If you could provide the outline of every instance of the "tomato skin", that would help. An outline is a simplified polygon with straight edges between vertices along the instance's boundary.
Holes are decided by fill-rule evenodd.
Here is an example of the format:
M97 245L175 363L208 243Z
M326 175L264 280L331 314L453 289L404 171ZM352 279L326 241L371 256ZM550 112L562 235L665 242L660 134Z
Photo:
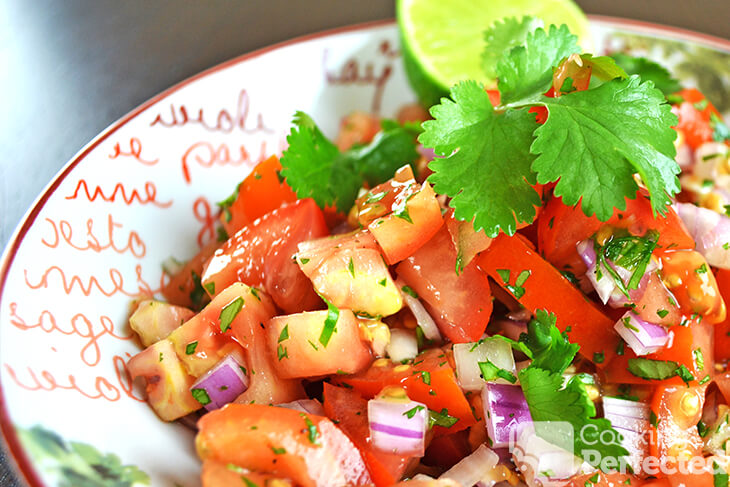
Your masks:
M495 282L513 295L523 305L533 313L539 309L545 309L556 315L558 328L563 331L570 327L569 337L572 342L580 345L580 353L589 360L600 357L597 366L604 367L609 363L614 355L619 339L613 328L614 321L607 317L556 269L539 255L524 238L518 234L512 237L500 234L486 251L480 254L475 260L479 267L491 277ZM528 270L529 275L521 286L525 293L518 297L508 286L516 286L518 277ZM508 285L503 279L504 269L510 272Z
M268 348L272 360L276 365L277 374L281 377L288 378L314 377L342 372L350 374L359 372L367 367L372 361L372 354L368 345L360 339L358 320L350 309L340 309L335 331L331 336L326 346L322 345L319 341L329 311L316 311L276 317L269 320L266 326Z
M201 477L202 487L229 487L233 485L248 485L246 481L250 482L258 486L269 485L272 481L277 480L286 482L280 485L290 485L291 482L287 479L279 479L273 476L256 472L249 472L243 473L237 472L235 468L231 468L231 464L226 464L212 460L205 460L202 464L202 468Z
M253 404L229 404L223 408L207 413L198 422L199 431L196 437L196 448L201 459L236 465L256 471L291 479L297 486L312 487L320 485L367 485L372 482L362 457L351 441L327 418L278 407ZM275 453L273 448L283 448L285 452ZM314 443L310 428L314 429ZM307 418L313 426L308 428Z
M325 414L335 422L360 450L374 483L378 487L385 487L395 484L405 473L412 462L411 457L382 451L371 445L369 437L369 428L367 402L357 391L334 386L325 382L323 394Z
M688 145L694 149L698 148L702 144L713 140L713 130L710 123L711 117L711 113L719 117L720 115L716 108L710 103L700 91L694 88L689 88L678 92L677 95L681 96L684 100L681 104L672 106L672 110L679 119L676 129L684 132ZM700 109L696 106L701 103L706 103L705 107Z
M466 428L476 423L469 404L456 379L453 368L449 365L447 355L439 349L430 349L417 356L413 365L405 365L395 364L387 359L376 360L367 371L351 376L337 376L333 378L333 383L349 385L367 399L374 398L385 386L398 386L405 389L408 397L412 400L426 404L429 409L440 411L445 407L450 415L459 419L451 428L435 426L434 431L436 435L450 434ZM427 372L429 384L425 382L423 372Z
M673 339L670 345L655 353L643 356L643 358L666 361L674 361L681 365L685 365L697 380L702 380L707 374L712 374L713 360L712 335L713 331L710 325L699 323L695 319L687 326L676 325L668 330L673 334ZM633 375L627 370L628 360L637 357L629 347L625 347L624 355L616 357L609 367L605 367L606 381L614 383L665 385L684 385L683 381L677 376L663 380L646 380ZM702 351L704 366L701 370L695 360L695 352L698 348Z
M472 222L456 220L454 216L454 209L449 209L445 216L446 225L457 253L457 265L461 268L467 266L478 253L489 247L492 239L486 235L483 231L475 232Z
M730 317L726 316L725 320L715 325L714 330L714 345L715 359L721 361L730 359ZM730 270L718 269L715 274L715 278L717 283L718 288L726 303L730 302Z
M662 264L662 277L682 310L688 315L693 314L699 315L705 323L715 324L724 321L726 317L726 307L714 276L707 261L699 252L692 250L677 250L671 249L656 253Z
M283 168L277 156L272 156L257 165L253 170L240 184L237 189L237 196L230 206L221 213L220 220L228 235L232 235L245 226L268 213L278 208L283 204L296 201L297 197L293 190L284 182L280 180L279 171Z
M374 137L381 129L381 124L379 118L369 113L360 111L355 111L342 118L337 136L335 142L339 150L344 151L351 148L355 144L366 144L372 141Z
M492 298L487 277L479 271L474 262L467 266L457 275L456 270L457 254L447 229L443 226L437 234L415 253L397 266L396 272L426 303L441 332L455 343L473 342L479 340L484 332L492 311Z
M680 386L662 386L658 387L652 399L651 408L657 419L656 428L650 429L650 454L654 457L666 462L668 466L678 466L680 461L684 458L688 459L693 457L702 456L703 442L696 427L701 417L707 385L692 387Z
M319 307L321 303L310 282L293 260L298 244L303 241L326 236L328 232L322 212L312 199L303 199L291 204L285 205L267 214L239 231L220 247L207 263L202 275L203 287L209 292L212 285L214 293L223 289L235 282L243 282L248 285L263 288L281 309L288 313L294 313Z

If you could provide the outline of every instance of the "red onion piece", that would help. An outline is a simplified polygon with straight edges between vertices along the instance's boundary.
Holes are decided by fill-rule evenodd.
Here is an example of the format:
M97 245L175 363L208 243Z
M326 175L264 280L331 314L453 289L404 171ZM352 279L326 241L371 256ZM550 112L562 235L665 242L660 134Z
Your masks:
M440 332L435 322L419 299L406 292L401 292L401 294L405 303L413 314L425 337L437 343L441 343L442 339ZM398 289L402 290L406 286L405 282L398 278L395 282Z
M627 462L635 472L639 471L644 458L648 452L648 443L645 433L650 430L649 426L650 409L649 405L641 402L609 397L603 397L604 417L610 421L612 425L622 436L621 444L629 453Z
M418 344L414 331L405 329L395 328L390 330L390 341L385 348L388 355L393 362L401 362L404 360L415 358L418 354Z
M455 465L440 476L438 480L447 479L452 480L463 486L473 486L483 479L491 481L490 474L499 461L498 455L493 451L482 444L472 453L460 461Z
M690 203L675 203L673 207L683 222L696 243L696 250L702 254L712 266L730 270L730 232L730 218L707 208L698 207Z
M193 394L202 404L207 398L210 401L202 405L209 411L220 408L233 401L241 394L247 390L249 382L248 377L244 374L238 361L231 355L227 355L203 375L197 379L190 389Z
M482 399L488 435L492 442L492 446L496 448L506 447L510 445L510 441L515 439L519 428L533 422L524 395L520 386L503 384L487 383L482 392Z
M303 400L298 400L287 403L278 404L277 406L279 407L296 410L308 414L312 414L317 415L324 416L325 414L322 404L318 400L314 399L301 399Z
M424 404L413 401L404 401L381 398L376 398L368 401L368 416L371 442L377 448L383 451L401 454L409 454L415 456L423 456L425 447L425 435L428 425L428 409Z
M627 311L616 323L614 327L617 332L626 342L633 351L639 356L655 352L667 345L670 337L668 331L662 326L647 322L636 315L631 311Z

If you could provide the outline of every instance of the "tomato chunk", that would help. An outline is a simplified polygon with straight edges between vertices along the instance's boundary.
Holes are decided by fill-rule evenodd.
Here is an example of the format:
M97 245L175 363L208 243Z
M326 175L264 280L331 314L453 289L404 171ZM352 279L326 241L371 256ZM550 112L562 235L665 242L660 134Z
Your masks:
M454 209L449 209L445 218L447 228L455 248L457 254L456 261L456 268L460 271L470 263L477 254L487 249L491 243L491 238L486 235L483 231L478 232L474 230L473 222L461 221L454 219Z
M672 111L678 116L679 120L676 129L684 132L688 145L694 149L706 142L713 140L713 130L711 124L711 115L720 116L719 112L705 97L700 91L694 88L689 88L681 91L676 94L684 100L678 105L674 105Z
M614 357L619 338L613 329L614 321L607 317L556 269L546 261L520 236L509 237L503 234L495 238L489 248L477 257L476 262L494 281L506 290L524 306L533 313L540 309L544 309L556 315L558 328L562 331L567 331L571 342L579 344L581 354L601 367L605 366Z
M282 167L277 156L272 156L257 165L253 170L238 186L235 193L227 200L219 204L222 208L220 220L228 235L232 235L245 226L268 213L278 208L283 204L296 201L297 197L293 190L283 181L279 173Z
M444 227L430 240L413 255L398 265L396 271L399 277L423 299L442 333L455 343L473 342L479 340L484 332L492 311L492 298L487 277L481 272L473 261L457 275L457 253L453 245L448 230Z
M202 465L201 480L203 487L229 487L235 485L241 485L245 486L254 485L258 486L271 485L280 485L283 487L292 484L288 479L279 479L273 476L250 471L232 464L226 464L212 460L205 460ZM281 484L275 483L279 480Z
M372 362L372 355L369 346L361 340L358 321L352 311L340 308L336 317L332 317L330 311L314 311L272 318L267 325L268 348L272 359L276 364L277 373L282 377L291 378L313 377L338 373L356 373L366 368ZM329 326L331 334L325 340L325 331Z
M391 486L403 477L411 461L410 457L382 451L371 445L369 438L369 427L367 407L367 401L356 391L325 383L323 392L325 413L331 419L345 432L361 452L373 480L377 487Z
M235 282L242 282L248 285L262 288L271 296L275 303L287 313L292 313L315 308L321 304L309 281L292 259L299 243L308 240L325 236L328 232L322 212L312 199L303 199L275 210L243 228L220 247L207 263L202 275L202 285L210 295L214 295Z
M202 460L211 460L226 464L230 463L244 468L287 478L304 487L326 486L337 487L348 485L366 485L372 482L361 454L345 434L327 418L303 413L289 409L252 404L231 404L221 409L210 412L203 416L198 423L199 430L196 440L196 448Z
M410 399L427 405L429 409L440 412L445 408L449 414L459 420L449 428L434 426L435 433L439 435L452 433L466 428L476 423L469 404L456 379L454 371L448 362L446 354L439 349L429 349L416 357L412 364L395 364L387 359L379 359L366 371L353 376L338 376L333 379L336 384L344 384L353 388L367 399L374 398L385 386L398 386L404 388Z
M205 264L215 252L218 246L218 242L211 242L204 247L175 274L171 276L169 281L163 288L161 292L167 301L171 304L196 310L200 310L208 301L208 297L201 286L201 278Z
M298 248L297 261L301 269L311 279L316 291L339 308L347 308L369 317L393 315L402 308L403 302L400 292L395 285L374 239L366 229L358 232L301 243Z
M145 347L167 337L173 331L194 315L193 311L185 308L158 301L150 300L146 300L141 302L129 320L130 326L138 335L142 343Z
M730 317L726 317L724 321L715 325L714 330L714 345L715 359L719 361L730 359ZM718 288L726 303L730 302L730 270L719 269L715 275Z

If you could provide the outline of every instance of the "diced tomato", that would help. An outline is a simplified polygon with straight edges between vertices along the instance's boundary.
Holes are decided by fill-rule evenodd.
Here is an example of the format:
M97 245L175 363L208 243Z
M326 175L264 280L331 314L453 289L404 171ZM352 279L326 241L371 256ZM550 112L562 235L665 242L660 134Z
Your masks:
M626 229L634 235L643 236L649 230L656 230L659 234L658 246L662 248L685 249L695 249L695 243L678 215L669 206L664 216L653 216L650 202L641 191L635 199L626 199L627 208L623 211L615 210L614 215L605 223L600 222L595 216L586 216L579 205L571 207L564 204L560 198L554 197L550 198L541 213L538 222L538 248L543 256L557 268L570 271L577 275L583 274L586 269L576 250L576 244L592 236L604 225Z
M391 213L374 221L368 225L368 229L376 239L382 250L387 263L391 265L401 261L411 255L420 248L439 230L443 222L440 206L433 190L428 182L424 182L421 186L415 182L412 191L398 196L390 209Z
M350 309L367 316L389 316L399 311L403 304L400 292L395 285L374 239L366 229L349 234L304 242L298 245L297 262L302 270L311 280L317 292L337 307Z
M169 339L175 348L177 354L190 374L195 377L199 377L227 355L233 353L239 356L243 353L241 346L231 332L222 330L220 318L223 308L237 300L245 303L239 313L235 316L234 321L248 319L252 314L263 319L267 319L274 314L274 309L270 299L266 298L268 302L265 306L257 306L252 299L248 286L236 283L220 293L198 314L179 327L169 335ZM187 353L190 347L194 348L193 353Z
M235 282L242 282L248 285L263 288L273 299L276 304L287 313L291 313L318 308L321 303L310 282L292 259L300 242L326 236L328 232L322 212L312 199L303 199L291 204L287 204L267 214L239 231L219 248L207 263L202 275L202 283L207 292L213 295Z
M702 456L703 442L696 427L701 417L707 385L692 387L680 386L662 386L658 387L653 397L651 407L656 419L656 425L650 432L650 452L653 457L663 459L669 465L678 465L681 460L698 456Z
M703 380L708 374L712 376L713 358L712 335L713 331L711 325L702 324L694 320L687 326L676 325L668 330L673 336L671 343L666 347L655 353L644 356L642 358L665 361L673 361L685 366L698 381ZM676 376L665 380L646 380L631 374L628 370L628 360L637 357L629 347L625 347L624 354L616 357L610 365L604 369L607 381L614 383L663 385L684 385L682 379Z
M399 109L396 115L396 120L402 125L408 123L418 123L431 119L429 112L419 103L405 104Z
M723 322L726 317L726 307L714 276L707 261L699 252L692 250L671 250L656 253L662 263L661 268L663 280L676 299L682 311L689 315L701 316L703 322L713 324Z
M202 468L201 477L202 487L229 487L234 485L251 486L279 485L282 487L289 486L292 482L287 479L279 479L274 476L250 471L232 464L227 464L211 460L205 460L202 464Z
M197 451L202 460L210 460L225 464L231 464L252 470L291 479L297 485L308 487L322 486L367 485L372 482L361 454L344 433L325 417L305 414L291 409L252 404L230 404L225 407L208 413L202 417L198 423L199 430L196 440Z
M472 222L461 221L454 219L454 210L450 208L445 217L446 226L449 232L457 254L456 265L460 270L467 266L478 253L486 249L491 243L491 238L486 235L483 231L475 232Z
M269 352L276 365L277 372L281 377L292 378L314 377L342 372L351 374L363 371L372 361L372 355L369 346L361 340L358 321L350 309L340 309L335 322L330 322L329 311L316 311L275 317L268 321L266 328ZM325 328L330 327L330 335L325 344L321 342Z
M555 96L559 96L570 93L574 91L583 91L588 89L592 72L592 67L581 61L579 56L575 54L569 57L556 68L553 73L553 77L552 90Z
M720 115L716 108L710 103L700 91L694 88L689 88L676 93L684 100L681 104L672 106L672 111L680 118L676 129L684 132L688 145L694 149L706 142L713 140L713 130L710 122L712 113L719 118Z
M523 237L517 235L510 237L502 234L494 239L490 247L475 259L480 268L486 272L494 281L508 291L524 306L533 313L540 309L544 309L556 315L558 328L562 331L569 330L568 335L571 341L580 345L580 353L588 359L593 361L600 367L606 366L614 355L619 339L613 329L614 321L607 317L556 269L533 250Z
M437 234L415 253L397 266L396 271L400 278L423 299L442 333L454 343L473 342L479 340L485 329L492 311L492 298L487 277L479 270L474 262L467 266L458 274L456 269L457 255L448 231L444 226Z
M164 286L161 292L167 301L172 304L196 310L200 310L208 301L208 297L201 286L201 278L205 264L215 252L219 244L218 242L211 242L201 249L198 254L186 263L181 270L174 275L170 277L170 281Z
M236 282L230 287L239 289L238 294L244 298L244 304L242 308L232 321L230 328L225 334L232 334L245 351L246 363L248 367L246 372L249 378L249 388L235 400L239 403L276 404L288 402L304 397L304 392L299 381L285 378L278 373L278 364L268 352L266 332L263 325L275 315L275 308L270 298L264 293ZM223 292L229 293L229 288Z
M335 143L340 150L344 151L357 144L366 144L372 141L374 137L381 129L381 124L379 118L369 113L360 111L355 111L345 116L341 121L339 131L336 138Z
M501 94L499 90L493 89L487 89L486 91L488 95L491 104L495 107L499 105L501 100Z
M714 345L715 359L719 361L730 359L730 317L726 316L724 321L716 324L714 328ZM726 303L730 303L730 270L718 269L715 276L718 288ZM728 398L730 402L730 395Z
M391 486L403 477L411 462L410 457L382 451L374 447L370 442L367 403L357 391L325 383L323 395L325 414L334 421L353 442L362 454L374 483L378 487Z
M453 369L449 364L445 353L438 349L430 349L418 355L412 364L395 364L386 359L377 360L367 371L353 376L338 376L333 379L335 383L353 387L367 399L374 398L385 386L399 386L405 389L410 399L427 405L429 409L439 412L446 408L449 415L459 419L451 428L435 427L436 435L449 434L467 428L476 422L468 402L457 382Z
M422 462L427 465L432 466L436 466L445 469L450 468L472 452L468 439L468 430L462 430L452 434L435 437L431 442L425 452Z
M391 212L396 200L402 200L407 198L415 192L418 187L414 175L411 165L404 165L397 170L393 178L385 182L378 185L358 198L355 203L356 217L356 221L352 224L356 227L358 222L362 227L366 227L375 220Z
M189 375L178 358L170 341L166 339L154 344L132 357L128 363L127 368L133 380L139 377L145 378L146 386L146 392L148 403L163 421L172 421L188 414L200 408L201 404L194 399L189 389L193 385L195 378Z
M151 300L141 301L136 310L129 319L130 326L138 335L142 344L146 347L162 339L166 338L172 332L195 314L193 311L183 307L173 305L163 302Z
M279 172L283 169L277 156L272 156L257 165L253 170L239 185L235 193L235 198L230 203L226 201L223 205L220 220L228 235L233 235L242 228L268 213L278 208L283 204L296 201L297 197L293 191L282 179Z

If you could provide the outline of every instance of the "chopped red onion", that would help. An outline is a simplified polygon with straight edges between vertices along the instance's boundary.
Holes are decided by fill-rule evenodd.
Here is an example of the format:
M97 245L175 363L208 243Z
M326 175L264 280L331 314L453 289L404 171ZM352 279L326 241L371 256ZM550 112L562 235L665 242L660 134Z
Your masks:
M482 392L482 400L487 431L493 447L498 448L510 446L510 441L514 441L518 433L518 429L532 422L530 411L520 386L503 384L487 383Z
M244 374L238 361L231 355L227 355L203 375L197 379L195 383L190 387L191 392L196 399L209 411L220 408L233 401L241 394L247 390L249 382L248 377Z
M423 456L425 447L425 435L428 425L428 409L424 404L417 402L383 398L376 398L368 401L368 416L371 442L376 448L390 453L407 454L415 456Z
M484 387L485 382L481 375L479 363L489 361L499 368L516 374L514 357L511 345L503 340L495 338L486 338L474 343L453 344L453 354L459 383L462 389L469 391L479 391ZM508 383L503 379L496 379L502 383Z
M673 207L685 225L689 233L696 242L696 250L702 254L712 266L730 270L730 218L707 208L702 208L689 203L675 203Z
M645 321L631 311L627 311L616 323L614 327L617 332L626 342L633 351L639 356L655 352L667 345L669 338L669 333L664 327L651 323Z
M396 328L395 328L390 330L390 341L385 349L388 355L393 362L401 362L404 360L415 358L418 354L418 344L414 331Z
M406 292L401 292L404 301L413 314L425 337L429 340L439 343L443 340L442 339L440 332L435 322L419 299ZM402 290L407 285L401 279L397 279L395 283L398 289Z
M536 434L534 424L530 423L519 430L517 440L512 451L513 459L518 468L524 475L525 480L529 486L563 485L563 481L578 474L589 473L596 470L569 451L552 444Z
M585 275L593 286L602 302L616 308L621 308L631 301L638 302L645 292L650 274L657 269L657 263L652 259L647 265L645 272L636 289L629 289L629 298L620 290L613 278L603 264L598 262L593 241L589 239L577 243L577 248L579 255L588 268ZM624 268L608 262L611 267L620 277L625 285L630 281L631 272Z
M639 471L644 458L648 452L648 444L645 434L650 430L649 426L650 409L649 405L641 402L609 397L603 397L604 417L610 421L612 425L622 436L621 443L629 453L627 462L635 471Z
M287 403L278 404L277 406L279 407L296 410L308 414L312 414L317 415L324 416L325 414L322 404L318 400L314 399L301 399L303 400L298 400Z
M438 480L447 479L452 480L463 486L473 486L483 479L490 480L490 474L499 461L498 455L493 451L482 444L472 453L464 458L455 465L440 476Z

